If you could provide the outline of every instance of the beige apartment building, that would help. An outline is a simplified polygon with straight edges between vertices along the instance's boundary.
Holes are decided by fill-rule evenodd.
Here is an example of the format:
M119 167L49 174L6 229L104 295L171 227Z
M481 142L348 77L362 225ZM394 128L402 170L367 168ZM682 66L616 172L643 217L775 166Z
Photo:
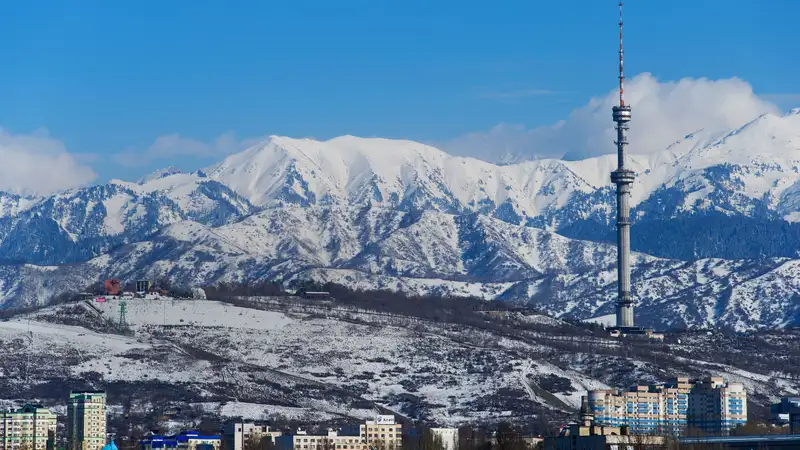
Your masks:
M53 448L57 422L56 415L43 406L29 404L17 410L0 412L0 442L2 446L0 450L45 450L49 448Z
M667 384L634 386L626 391L610 390L597 390L588 392L588 404L597 425L616 427L628 426L634 433L645 434L664 433L681 434L690 429L697 429L711 433L723 433L737 426L745 423L747 419L746 392L741 383L725 383L721 377L713 377L694 382L685 377L679 377L672 383Z
M376 416L375 420L369 420L364 424L360 425L360 436L362 441L366 443L369 447L376 448L380 450L387 449L400 448L402 444L402 425L397 423L394 416L389 415Z
M106 421L106 393L101 391L93 391L91 392L71 392L68 402L66 432L68 450L101 450L106 443L107 438Z

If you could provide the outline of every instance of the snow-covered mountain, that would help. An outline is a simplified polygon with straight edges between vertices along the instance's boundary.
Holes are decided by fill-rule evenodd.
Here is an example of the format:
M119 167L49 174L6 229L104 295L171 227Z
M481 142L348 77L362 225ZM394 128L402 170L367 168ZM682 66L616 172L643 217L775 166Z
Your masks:
M119 181L35 199L6 194L0 195L0 272L0 294L6 306L40 302L63 289L77 289L103 277L167 277L177 284L314 279L363 287L400 289L415 293L471 295L533 303L552 314L585 317L610 313L614 292L613 222L615 199L608 175L617 163L614 154L580 161L540 160L501 165L449 155L435 148L414 142L345 136L325 141L272 137L205 170L187 174L171 167L133 183ZM635 251L634 291L641 302L639 312L648 323L666 326L728 325L739 328L783 326L799 323L796 311L800 278L795 272L800 244L800 111L781 116L763 115L735 130L699 130L655 154L631 156L631 165L639 174L634 186L632 243ZM664 307L676 314L663 315Z

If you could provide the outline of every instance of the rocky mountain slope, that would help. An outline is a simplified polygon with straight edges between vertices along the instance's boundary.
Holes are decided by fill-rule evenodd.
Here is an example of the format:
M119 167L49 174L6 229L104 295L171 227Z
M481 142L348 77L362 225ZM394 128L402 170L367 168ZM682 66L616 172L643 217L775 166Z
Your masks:
M614 294L613 190L607 177L617 160L611 155L580 161L537 160L502 166L451 155L418 143L346 136L323 142L275 137L228 158L207 170L187 174L171 168L133 183L119 181L35 199L4 193L0 199L0 296L4 308L42 302L64 290L76 290L105 277L166 279L180 285L281 280L288 283L309 278L364 287L398 289L414 293L467 294L531 304L559 316L583 318L611 313ZM800 111L783 116L763 115L735 130L721 132L701 130L652 155L632 155L631 164L638 173L633 198L634 291L643 323L661 327L728 326L738 329L797 325L800 221Z

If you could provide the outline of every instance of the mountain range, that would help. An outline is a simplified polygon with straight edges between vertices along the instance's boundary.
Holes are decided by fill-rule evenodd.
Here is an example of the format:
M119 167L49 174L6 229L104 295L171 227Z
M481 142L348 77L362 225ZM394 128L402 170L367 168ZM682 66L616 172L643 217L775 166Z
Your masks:
M547 159L500 164L449 155L433 147L409 141L344 136L325 141L274 136L207 169L186 174L172 167L135 182L119 181L34 198L0 192L0 308L39 304L64 291L78 291L105 277L167 279L180 286L276 280L290 284L304 280L331 281L359 288L402 290L414 294L469 295L529 304L552 315L583 319L612 313L616 287L614 233L615 195L608 176L616 164L616 154L577 161ZM697 130L655 154L630 156L630 165L638 174L632 193L633 292L639 304L637 318L642 324L660 327L729 327L739 330L797 325L800 314L800 109L785 115L764 114L734 130Z

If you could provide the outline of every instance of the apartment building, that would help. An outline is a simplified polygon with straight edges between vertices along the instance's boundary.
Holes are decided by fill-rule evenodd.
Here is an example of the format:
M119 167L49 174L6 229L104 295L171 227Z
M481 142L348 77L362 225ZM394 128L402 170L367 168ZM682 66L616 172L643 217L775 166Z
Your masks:
M610 390L597 390L588 392L588 405L597 425L619 427L628 426L632 433L643 434L663 433L681 434L690 429L697 429L711 433L723 433L747 421L746 392L743 385L739 383L725 383L721 377L713 377L694 382L685 377L680 377L668 384L634 386L626 391Z
M364 424L360 425L360 439L369 446L381 450L400 448L402 444L402 425L396 423L394 415L380 415L373 420L369 420Z
M359 426L358 434L343 433L339 431L329 429L326 435L310 435L299 429L292 438L292 449L297 450L382 450L399 449L402 445L402 424L396 423L394 415L381 415L372 420L368 420ZM281 450L285 448L281 438L277 438L278 446Z
M306 431L302 430L297 430L296 434L292 437L293 450L332 450L336 449L357 450L368 450L366 443L362 441L360 437L355 435L345 435L341 434L337 431L329 429L326 435L308 435Z
M92 391L90 392L71 392L68 401L66 431L68 450L101 450L106 443L106 394L102 391Z
M53 448L57 422L56 415L49 410L40 405L28 404L15 411L0 411L0 450L44 450Z
M283 434L280 431L272 430L269 426L252 423L244 423L238 422L236 423L227 423L223 429L223 440L226 450L256 450L261 448L259 445L263 439L267 439L274 443L277 443L277 438Z
M739 425L745 424L747 420L747 406L746 391L742 383L726 383L722 377L712 377L696 383L689 398L689 408L690 426L710 433L723 433Z

